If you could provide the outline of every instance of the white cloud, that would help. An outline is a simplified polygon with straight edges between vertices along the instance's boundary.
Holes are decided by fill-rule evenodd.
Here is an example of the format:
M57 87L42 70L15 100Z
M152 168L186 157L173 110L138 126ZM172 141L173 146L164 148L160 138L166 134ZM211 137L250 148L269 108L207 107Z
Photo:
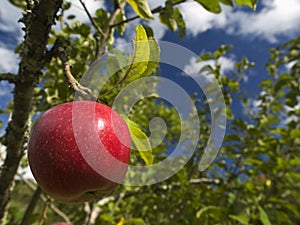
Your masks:
M300 0L289 0L288 2L283 0L266 0L262 2L264 8L260 11L247 12L239 10L233 10L233 9L224 5L222 13L218 14L214 14L207 11L199 4L193 2L182 4L180 8L186 23L188 33L189 33L195 36L202 32L212 29L224 29L228 34L235 35L242 35L248 38L253 38L257 37L273 42L277 41L278 36L286 36L295 35L300 29L299 17L300 13Z
M188 74L193 76L194 75L199 74L199 71L209 65L211 66L215 66L215 61L213 60L209 60L201 62L197 62L197 58L194 57L190 59L190 63L184 67L184 71ZM228 72L233 70L235 65L235 61L231 58L224 57L220 57L218 60L218 62L221 66L221 72L222 74L226 74Z
M206 10L199 4L195 2L188 2L190 3L183 4L179 7L185 21L188 33L189 33L195 36L200 33L214 28L223 27L226 25L227 18L225 13L218 14L214 14L209 12Z
M21 29L23 25L17 21L22 17L22 10L14 6L7 1L3 1L1 4L0 13L0 67L0 72L9 72L16 73L18 65L18 59L16 54L14 54L13 49L22 38L23 37L23 33ZM72 6L65 14L66 16L71 15L75 15L77 20L84 22L89 22L89 19L84 10L82 6L78 0L71 0ZM96 10L104 7L104 1L85 1L85 4L91 14L95 15ZM59 29L59 25L56 25L56 29Z
M255 37L255 36L266 39L271 42L276 42L279 35L280 36L288 36L294 34L300 30L299 16L300 14L300 0L289 0L288 2L283 0L267 0L262 3L264 3L264 8L259 12L248 13L240 11L231 14L228 18L228 24L234 27L233 31L237 34L240 34Z
M17 55L11 50L0 46L0 71L3 72L8 72L15 73L17 72L18 64L18 60Z
M2 82L0 82L0 96L3 100L6 97L10 96L12 92L13 86L10 84ZM0 105L1 106L3 102L1 102Z
M9 3L9 1L3 1L1 2L0 15L0 27L1 33L4 32L15 32L18 34L20 34L21 29L22 25L21 23L18 23L18 18L19 20L22 16L22 10L16 7Z

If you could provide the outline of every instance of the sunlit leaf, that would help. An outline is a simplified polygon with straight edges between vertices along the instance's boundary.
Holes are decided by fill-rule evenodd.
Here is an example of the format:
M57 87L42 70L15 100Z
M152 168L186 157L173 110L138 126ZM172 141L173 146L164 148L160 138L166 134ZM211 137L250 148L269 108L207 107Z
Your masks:
M152 20L154 19L151 11L148 4L147 0L126 0L131 6L136 13L142 18L148 20Z
M150 75L156 69L159 64L160 54L160 50L159 46L157 42L154 38L150 37L148 42L149 44L149 48L150 54L149 59L146 70L142 73L140 77L144 77Z
M232 0L221 0L219 1L225 5L228 5L232 7L235 5L233 4Z
M202 208L196 213L196 218L200 218L202 215L203 214L209 210L224 210L224 208L217 206L206 206Z
M209 60L213 58L211 53L206 53L202 54L199 58L198 60L197 58L197 62L199 62L203 60L204 61L205 61Z
M126 75L128 81L132 81L137 79L144 73L147 68L148 63L150 56L150 48L146 31L145 30L142 25L138 25L136 28L136 37L134 41L134 52L132 56L132 61L129 67L128 72L129 74Z
M294 130L291 130L290 134L291 138L300 138L300 130L296 129L292 129Z
M200 3L205 9L211 12L216 13L220 13L222 10L219 4L219 0L196 0L196 2Z
M235 0L237 4L237 5L241 6L244 5L248 6L254 10L256 10L257 0Z
M144 77L149 75L154 71L158 64L160 55L160 51L159 46L155 39L151 37L149 39L146 32L142 25L140 25L136 27L136 38L134 42L134 52L132 56L132 61L128 69L127 80L128 81L130 82L135 80L141 77Z
M124 225L124 222L125 220L123 216L117 224L118 225Z
M259 211L259 215L260 221L261 221L263 225L271 225L271 223L267 214L264 209L260 206L258 206Z
M180 8L176 8L174 11L173 16L177 24L177 27L180 38L181 37L185 36L185 33L186 27L184 19L179 9Z
M25 9L26 9L26 5L27 5L25 0L9 0L10 3L20 8Z
M171 2L167 1L166 4L165 8L160 12L159 16L160 22L167 26L170 30L175 31L176 31L177 27L177 25L176 21L173 17L173 7Z
M131 139L133 143L137 149L142 159L143 159L147 166L152 165L153 161L152 148L148 137L147 136L137 124L124 115L122 115L122 116L126 122L129 128Z
M239 222L240 223L244 225L248 225L249 223L249 219L244 215L229 215L230 218L234 220Z

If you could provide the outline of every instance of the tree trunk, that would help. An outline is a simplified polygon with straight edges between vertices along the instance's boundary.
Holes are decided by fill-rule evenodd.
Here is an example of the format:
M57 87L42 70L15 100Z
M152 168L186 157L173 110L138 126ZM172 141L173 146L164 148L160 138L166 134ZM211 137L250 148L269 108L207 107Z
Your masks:
M42 0L38 1L26 1L29 2L34 2L34 5L28 5L27 14L25 14L21 21L24 23L25 38L23 44L17 79L14 82L14 102L12 114L12 118L6 130L5 139L5 144L7 148L7 154L3 165L1 169L0 180L0 224L3 224L5 220L5 215L11 195L14 179L16 173L21 159L24 153L24 139L27 128L27 123L31 113L34 88L38 82L41 71L45 65L46 61L45 57L48 38L52 25L54 24L56 15L62 4L63 0Z

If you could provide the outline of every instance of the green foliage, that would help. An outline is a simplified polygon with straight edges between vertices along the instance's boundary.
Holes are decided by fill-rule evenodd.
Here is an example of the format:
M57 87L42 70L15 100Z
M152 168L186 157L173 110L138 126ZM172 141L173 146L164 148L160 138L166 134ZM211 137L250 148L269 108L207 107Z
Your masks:
M196 2L198 2L200 4L207 10L214 13L220 13L222 11L221 7L219 3L219 0L210 0L212 1L204 0L196 0Z
M257 0L235 0L238 6L239 5L246 5L253 9L254 11L256 8Z
M82 225L89 216L88 206L96 214L95 224L203 224L220 224L224 225L247 224L285 224L289 225L300 224L300 174L300 111L299 106L300 86L300 38L296 38L276 48L270 50L270 60L266 66L269 76L259 84L261 92L251 100L242 88L243 76L256 65L245 56L235 63L235 70L228 74L222 74L221 58L227 56L233 47L224 45L212 52L206 52L199 56L199 62L214 62L207 67L220 84L226 102L228 124L226 137L220 153L212 165L206 171L198 172L198 165L209 137L211 126L210 110L208 100L200 93L191 96L196 105L201 126L197 148L193 156L184 168L164 182L144 187L131 187L121 186L98 202L82 205L64 205L54 200L50 203L67 215L74 225ZM143 25L136 26L136 36L133 42L133 52L128 55L121 51L106 52L101 42L104 36L91 26L77 21L73 15L64 21L60 29L52 30L48 45L52 46L58 38L68 41L67 49L73 66L72 73L79 81L89 64L93 63L99 52L107 56L107 74L112 76L98 95L111 104L124 85L143 77L155 75L158 71L160 52L158 44L154 39L151 27ZM162 127L149 128L151 119L155 117L162 118L168 128L167 133L162 142L150 151L134 151L131 161L133 165L150 165L165 159L169 148L177 144L183 129L180 123L180 117L175 109L159 101L155 95L135 103L126 119L137 149L151 150L150 134L156 140L155 131ZM34 98L32 114L40 113L57 104L73 100L73 93L67 88L62 63L54 57L46 66L34 91ZM31 188L17 176L16 184L7 218L7 224L19 224L33 193ZM178 30L180 35L184 36L185 24L177 5L180 1L169 0L162 5L159 18L161 22L173 31ZM257 1L249 0L213 0L196 1L209 11L217 14L222 10L221 4L232 6L237 5L244 5L255 9ZM123 34L128 26L123 22L126 18L126 8L122 8L113 22L118 25L108 32L104 43L110 51L115 37ZM136 13L143 19L154 19L147 1L141 1L127 1ZM113 12L98 8L94 20L102 31L109 31L108 22L113 19ZM40 200L32 215L32 224L39 224L45 203ZM60 214L48 207L46 225L63 220ZM233 99L244 107L243 117L239 118L232 110ZM12 101L3 112L8 114L12 109ZM68 10L72 3L64 2L64 10ZM12 1L21 8L24 1ZM141 137L145 142L138 141L133 137ZM253 108L251 103L254 99L257 107ZM22 166L26 167L27 163L25 158ZM90 82L97 87L97 83Z
M141 18L149 20L153 20L153 16L148 4L147 0L126 0L131 6L133 9Z
M148 38L145 30L142 25L136 26L136 37L134 43L134 51L132 56L130 60L129 67L125 75L128 82L131 82L139 78L151 75L151 73L155 70L158 65L160 54L159 47L156 41L151 37Z
M137 150L138 150L141 157L143 159L147 166L148 166L152 165L153 161L152 149L151 144L147 136L136 123L124 115L121 116L125 119L125 120L128 126L130 132L131 138L132 141Z
M181 37L185 36L185 22L179 9L180 8L174 8L173 5L172 1L166 1L165 3L165 7L161 11L159 15L160 22L167 26L170 30L174 31L178 30L179 34Z
M9 0L9 2L17 7L24 9L26 8L26 1L24 0Z

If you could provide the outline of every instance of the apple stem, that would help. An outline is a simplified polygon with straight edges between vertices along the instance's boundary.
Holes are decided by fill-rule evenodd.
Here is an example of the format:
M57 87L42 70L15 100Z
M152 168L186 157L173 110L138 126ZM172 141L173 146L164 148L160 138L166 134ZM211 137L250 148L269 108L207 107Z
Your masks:
M70 88L75 91L82 97L87 100L97 100L97 97L93 95L92 91L88 88L81 85L74 77L71 72L71 69L72 67L69 61L69 58L66 52L66 47L64 46L62 46L58 48L58 55L62 62L64 67L65 76L68 82Z
M82 99L100 102L106 102L102 99L100 99L94 95L91 89L80 84L74 77L71 72L72 65L70 63L69 57L67 53L67 41L64 41L60 39L56 40L55 45L58 46L57 49L58 56L62 62L65 75L67 81L70 89L71 89L77 93Z

